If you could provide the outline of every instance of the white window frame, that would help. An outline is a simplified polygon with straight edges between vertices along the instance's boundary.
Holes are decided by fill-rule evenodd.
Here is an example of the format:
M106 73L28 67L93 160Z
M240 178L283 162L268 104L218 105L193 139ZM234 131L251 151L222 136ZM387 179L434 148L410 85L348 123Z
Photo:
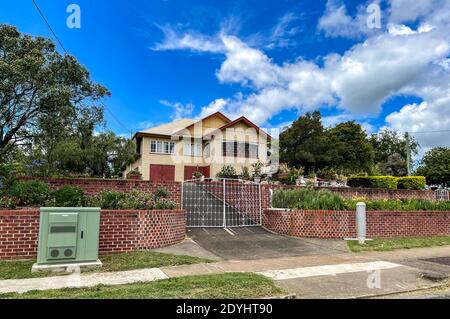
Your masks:
M184 156L195 157L201 157L202 155L202 144L200 143L185 143L184 146Z
M175 143L173 142L155 140L151 140L150 145L150 153L154 154L173 155L175 154Z

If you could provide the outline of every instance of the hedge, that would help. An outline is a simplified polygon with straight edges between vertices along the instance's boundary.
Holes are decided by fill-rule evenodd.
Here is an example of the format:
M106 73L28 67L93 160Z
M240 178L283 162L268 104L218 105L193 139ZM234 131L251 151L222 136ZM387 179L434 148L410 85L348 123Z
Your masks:
M398 181L398 189L406 189L421 190L425 188L426 184L426 178L422 176L409 176L407 177L401 177L397 179Z
M378 188L393 189L397 189L397 178L392 176L356 176L354 177L350 177L347 181L347 185L351 187L368 188Z

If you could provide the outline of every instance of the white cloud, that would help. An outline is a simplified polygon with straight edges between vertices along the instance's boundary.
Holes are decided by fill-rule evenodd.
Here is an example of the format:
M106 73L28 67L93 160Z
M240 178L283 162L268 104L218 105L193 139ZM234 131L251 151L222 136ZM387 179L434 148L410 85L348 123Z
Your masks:
M197 32L191 31L181 34L170 26L166 25L165 26L155 25L164 33L164 38L163 42L155 44L151 49L156 51L173 50L191 50L197 52L210 52L214 53L223 52L224 49L223 44L216 36L206 36Z
M224 107L227 105L227 101L221 98L219 99L217 99L209 104L209 105L203 107L199 116L199 118L203 118L214 113L219 111L223 111Z
M406 0L390 0L389 3L390 7L389 11L390 14L389 19L391 22L398 23L413 22L420 18L425 17L442 5L445 0Z
M269 49L280 48L284 48L296 45L297 43L295 37L302 31L302 27L294 24L301 18L293 12L288 12L281 17L278 21L276 25L272 29L267 41L269 42L265 47Z
M159 101L162 105L167 106L173 108L174 112L172 116L170 117L174 120L179 120L179 119L192 117L194 109L194 105L192 103L184 104L177 102L171 102L164 100Z
M348 15L346 6L341 0L327 0L326 9L323 16L319 20L318 25L318 29L324 32L327 37L343 37L358 38L364 35L373 34L379 31L378 29L369 27L367 21L368 15L367 10L368 5L379 1L371 1L365 5L360 5L357 9L357 13L355 17Z
M448 73L450 48L449 20L444 19L450 15L450 4L443 10L431 10L419 23L417 29L391 21L387 30L380 30L375 34L366 34L367 38L342 54L331 54L325 57L323 65L300 58L293 62L277 64L262 50L251 46L236 36L221 34L213 41L209 37L194 33L174 36L171 40L190 39L172 46L190 50L220 52L225 56L216 76L221 83L237 83L253 91L248 94L237 94L232 97L217 99L201 109L201 114L206 115L219 110L232 117L244 114L257 124L263 124L280 111L288 109L307 111L327 106L338 107L343 113L365 118L372 116L377 116L384 102L393 96L407 94L424 99L424 104L415 106L407 105L398 112L393 113L386 119L390 127L401 130L413 127L449 127L450 123L443 120L436 124L435 120L449 117L450 77L444 80L443 76ZM332 32L331 26L342 24L341 31L350 35L352 31L346 28L353 25L358 33L366 32L358 27L362 20L362 14L354 18L348 17L345 6L333 1L329 1L326 14L322 18L322 27L327 26L327 32ZM324 22L323 18L332 14L330 8L333 4L337 9L334 18ZM375 129L365 119L361 124L370 132ZM284 35L286 23L281 23L280 29L275 34ZM334 118L324 119L329 122L342 119L342 115ZM429 145L432 140L423 138L423 143ZM290 21L289 15L285 20Z

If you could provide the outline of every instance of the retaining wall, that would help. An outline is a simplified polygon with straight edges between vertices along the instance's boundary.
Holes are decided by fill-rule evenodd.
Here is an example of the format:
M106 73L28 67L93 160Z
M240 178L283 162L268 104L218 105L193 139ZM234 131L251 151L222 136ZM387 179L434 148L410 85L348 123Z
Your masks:
M186 215L184 210L177 210L148 211L128 210L121 211L109 210L102 210L100 217L100 239L99 248L100 254L126 252L130 251L166 247L181 242L186 237ZM37 257L37 246L39 227L39 210L14 210L10 211L0 211L0 259L30 259Z

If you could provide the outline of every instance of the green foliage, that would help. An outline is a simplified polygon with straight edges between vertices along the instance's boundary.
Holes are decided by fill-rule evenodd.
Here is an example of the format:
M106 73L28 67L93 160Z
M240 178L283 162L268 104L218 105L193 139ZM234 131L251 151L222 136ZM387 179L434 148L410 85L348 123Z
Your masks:
M329 152L331 155L332 160L329 166L343 171L364 172L371 173L374 161L374 152L372 147L365 132L360 125L353 121L338 124L334 127L329 129L327 133L329 140Z
M58 136L63 134L70 128L76 127L79 119L89 113L99 114L103 119L103 112L99 99L109 94L106 88L92 82L88 70L73 57L69 55L62 56L57 50L51 40L40 37L34 37L22 34L14 27L0 24L0 72L2 80L0 84L1 110L0 133L0 158L6 157L17 150L18 143L29 142L37 137L41 140L40 144L48 153L41 152L46 156L51 157L55 146L58 145ZM100 122L96 120L85 127L92 129ZM89 129L78 126L79 132L85 132ZM45 130L49 134L42 134Z
M289 185L295 185L297 180L304 172L304 168L302 167L298 168L290 167L286 164L285 163L281 164L278 171L277 178L282 184Z
M110 209L114 209L125 210L129 209L148 210L154 209L155 199L153 195L148 193L137 191L132 191L132 192L124 194L124 196L116 203L115 208L111 207L107 207Z
M347 185L351 187L368 188L380 188L393 189L397 189L397 178L392 176L355 176L353 177L349 177L347 181Z
M169 192L163 187L158 187L155 192L154 194L156 198L168 198L169 194Z
M176 203L163 197L165 194L161 188L160 190L152 194L146 192L134 191L127 193L109 191L105 191L93 196L88 199L88 206L95 207L101 207L102 209L123 210L130 210L134 209L139 210L149 210L158 209L156 210L173 209L177 207Z
M356 204L361 201L366 203L368 211L386 210L387 211L450 211L450 202L436 202L428 200L419 199L385 200L377 200L345 199L338 195L326 190L317 190L304 189L286 190L278 190L274 192L272 203L274 208L304 209L311 210L356 210Z
M103 209L117 209L118 205L118 204L121 200L125 198L126 194L121 192L111 191L105 190L93 196L89 197L87 201L87 205L91 207L99 207Z
M317 191L312 189L308 189L287 190L278 190L273 193L272 203L273 207L278 208L304 209L321 210L346 210L348 207L346 201L338 195L326 190L321 190Z
M216 177L219 178L236 178L237 174L235 168L231 165L224 165L219 173L217 173Z
M52 196L54 200L51 202L51 206L56 207L83 207L85 204L86 198L85 200L84 191L79 187L69 186L65 186L55 191L53 191Z
M439 148L434 148L427 152L423 158L420 167L417 169L416 174L424 176L429 184L439 184L450 185L450 147L437 147Z
M250 171L249 167L245 166L243 166L242 169L241 178L244 180L250 180L251 178Z
M19 204L19 200L15 197L10 196L6 195L0 195L0 209L15 209Z
M17 179L21 176L23 176L25 171L23 166L19 163L3 163L1 164L0 165L0 194L5 191L12 186Z
M336 180L338 179L338 175L335 169L329 169L323 168L325 169L318 170L317 173L317 177L323 179L332 180Z
M46 183L39 181L32 180L28 181L16 181L8 191L8 194L18 199L18 205L25 207L32 207L43 206L45 202L51 198L51 191L49 187Z
M261 175L261 171L264 165L262 162L259 161L251 165L252 169L253 169L254 175L255 176L257 177Z
M330 146L321 121L321 115L319 111L311 113L307 113L292 123L292 125L280 134L279 141L280 162L286 163L293 167L303 166L307 173L329 165L332 159L329 151Z
M374 161L374 155L372 146L365 132L360 125L352 121L338 124L334 127L328 129L324 129L321 119L321 115L319 111L312 113L308 113L302 116L287 129L280 134L280 161L294 167L304 167L307 173L325 169L334 169L342 173L357 173L361 172L372 173Z
M397 179L398 183L398 189L404 189L421 190L425 188L426 184L426 178L422 176L409 176L407 177L400 177Z
M395 131L385 129L376 134L373 134L369 139L374 151L374 159L378 172L382 175L403 176L407 174L407 162L406 164L407 155L406 138ZM413 137L410 137L410 151L412 156L417 155L419 145Z

